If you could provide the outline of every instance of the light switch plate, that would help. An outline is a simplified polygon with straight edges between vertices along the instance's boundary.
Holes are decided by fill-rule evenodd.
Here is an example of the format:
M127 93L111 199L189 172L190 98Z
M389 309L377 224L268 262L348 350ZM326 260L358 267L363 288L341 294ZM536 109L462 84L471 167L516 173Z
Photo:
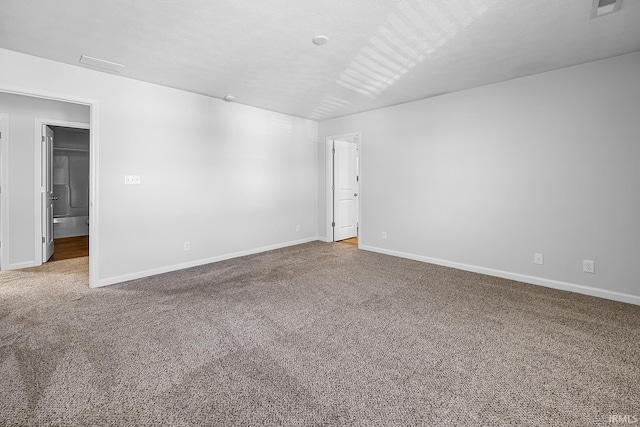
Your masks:
M141 179L140 175L125 175L124 180L125 185L140 185L141 183Z

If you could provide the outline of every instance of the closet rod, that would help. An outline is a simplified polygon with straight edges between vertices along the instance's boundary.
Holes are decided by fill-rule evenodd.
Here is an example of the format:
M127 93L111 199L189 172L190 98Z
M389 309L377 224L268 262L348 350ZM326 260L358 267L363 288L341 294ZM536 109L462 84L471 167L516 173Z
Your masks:
M74 151L75 152L89 152L89 150L85 149L68 148L60 147L53 147L54 150Z

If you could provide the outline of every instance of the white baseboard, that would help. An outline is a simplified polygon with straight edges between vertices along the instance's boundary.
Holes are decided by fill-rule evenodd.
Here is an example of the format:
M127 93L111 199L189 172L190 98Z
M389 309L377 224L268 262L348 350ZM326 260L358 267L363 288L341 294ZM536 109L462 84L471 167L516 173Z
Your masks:
M97 285L91 287L100 287L142 278L165 273L203 265L239 257L268 251L301 244L319 240L318 236L308 238L257 248L247 250L188 262L132 273L108 278L100 279Z
M21 269L39 266L43 264L41 262L29 261L30 262L26 262L9 264L1 269L5 271Z
M640 305L640 296L628 294L575 284L504 271L434 258L391 250L364 245L360 245L359 249L434 264L453 268L507 279L541 286L583 294L636 305Z

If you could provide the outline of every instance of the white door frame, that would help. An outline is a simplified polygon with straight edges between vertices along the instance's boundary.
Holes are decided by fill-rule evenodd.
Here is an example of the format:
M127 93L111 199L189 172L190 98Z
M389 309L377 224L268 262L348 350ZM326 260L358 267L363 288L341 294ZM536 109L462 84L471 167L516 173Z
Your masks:
M352 132L337 135L327 136L325 140L326 150L326 170L325 174L326 202L326 242L334 242L334 230L332 225L334 218L334 196L332 188L333 184L333 155L332 151L333 145L333 141L348 138L355 138L355 142L357 146L359 155L359 170L358 213L359 228L358 239L358 247L360 247L363 229L362 216L362 163L363 165L361 148L362 132Z
M8 164L9 119L9 115L5 114L0 114L0 270L4 268L8 265L8 252L6 249L8 246L8 235L5 231L7 227L8 204L7 203L7 190L5 186L8 181Z
M99 257L99 196L98 192L99 186L99 102L94 99L80 97L46 91L39 89L27 88L10 85L0 82L0 92L52 100L89 106L90 110L90 183L89 210L90 222L89 226L90 240L89 275L89 287L99 287L99 267L98 263ZM41 253L42 249L41 238L42 238L41 221L37 221L37 225L35 254ZM38 187L36 194L36 216L40 216L38 207L40 207L40 180L35 180ZM8 193L8 178L1 176L2 194ZM40 162L35 169L37 174L41 173ZM8 218L3 217L4 225L8 225ZM36 158L41 156L39 148L36 152ZM43 260L41 255L34 260ZM41 131L36 132L39 140ZM1 253L6 257L5 250ZM40 141L38 141L38 149L40 146ZM3 176L8 173L3 171ZM6 161L4 155L2 161ZM5 204L1 207L5 209Z
M44 258L42 241L43 233L43 228L45 219L42 215L42 186L41 188L43 164L42 163L42 144L43 126L56 126L80 129L86 129L90 130L90 123L66 121L60 120L40 118L35 118L34 138L35 148L34 165L35 175L34 179L36 195L35 200L36 211L35 220L35 230L41 230L37 232L35 238L40 248L39 257L37 251L35 259L39 266L45 262Z

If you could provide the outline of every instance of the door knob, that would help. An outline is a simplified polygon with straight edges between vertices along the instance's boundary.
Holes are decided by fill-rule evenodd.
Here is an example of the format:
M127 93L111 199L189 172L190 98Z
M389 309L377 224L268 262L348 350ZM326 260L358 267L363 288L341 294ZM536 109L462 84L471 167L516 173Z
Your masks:
M354 197L357 197L358 195L358 193L354 193Z
M51 200L58 200L58 196L54 195L51 197Z

